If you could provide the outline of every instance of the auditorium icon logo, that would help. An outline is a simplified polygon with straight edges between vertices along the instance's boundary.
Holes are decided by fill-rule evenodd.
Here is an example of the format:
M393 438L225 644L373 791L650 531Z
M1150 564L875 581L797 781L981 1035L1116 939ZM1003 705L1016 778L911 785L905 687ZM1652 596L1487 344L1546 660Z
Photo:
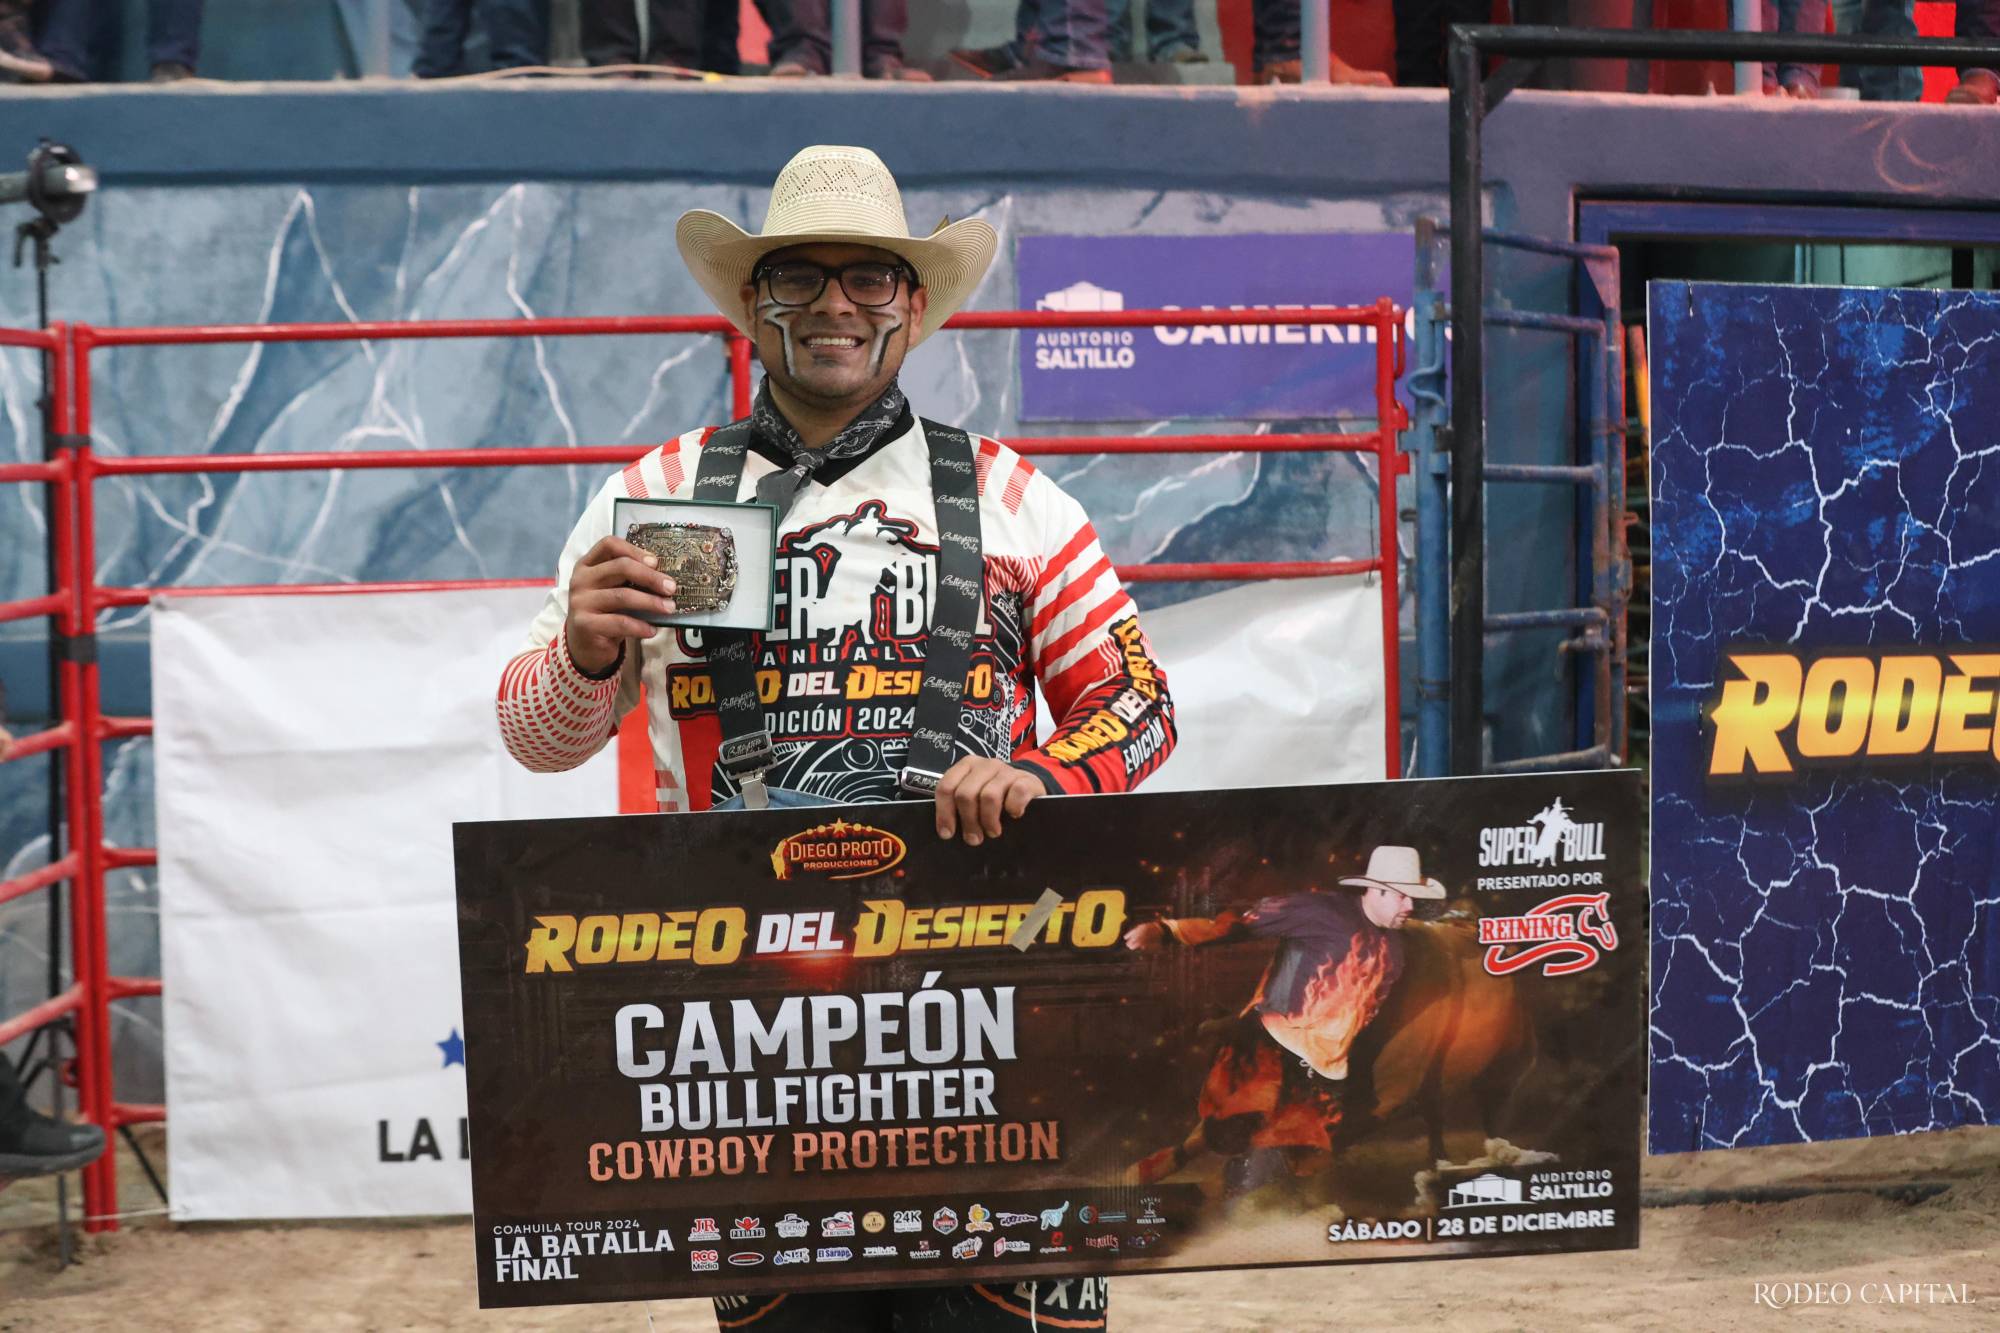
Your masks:
M1465 1181L1449 1190L1446 1209L1514 1204L1523 1203L1524 1194L1522 1182L1488 1172Z
M1035 309L1040 310L1067 312L1094 312L1121 311L1125 309L1124 293L1100 287L1086 280L1080 280L1065 287L1045 294L1037 300Z

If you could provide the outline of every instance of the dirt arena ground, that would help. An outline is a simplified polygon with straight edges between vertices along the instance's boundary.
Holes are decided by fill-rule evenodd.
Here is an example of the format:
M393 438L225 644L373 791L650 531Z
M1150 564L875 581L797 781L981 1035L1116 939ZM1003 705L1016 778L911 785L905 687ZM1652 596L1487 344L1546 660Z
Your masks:
M1903 1329L1947 1331L2000 1329L2000 1128L1651 1160L1643 1247L1636 1253L1181 1275L1120 1280L1115 1288L1112 1328L1160 1333L1330 1329L1597 1330ZM704 1305L664 1302L483 1313L475 1306L472 1227L464 1219L386 1224L175 1224L160 1216L132 1217L119 1234L79 1239L76 1263L58 1269L51 1185L43 1180L0 1191L0 1333L52 1330L449 1330L580 1329L675 1333L713 1330ZM1934 1284L1933 1301L1961 1295L1968 1303L1939 1303L1861 1304L1864 1284ZM1758 1284L1814 1284L1833 1302L1773 1309L1758 1302ZM129 1153L121 1164L123 1202L134 1209L155 1202Z

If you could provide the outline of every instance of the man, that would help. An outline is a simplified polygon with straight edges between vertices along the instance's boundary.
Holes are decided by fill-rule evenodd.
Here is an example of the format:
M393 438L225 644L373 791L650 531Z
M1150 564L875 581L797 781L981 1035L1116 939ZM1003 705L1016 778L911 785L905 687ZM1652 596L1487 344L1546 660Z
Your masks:
M41 9L40 48L52 67L52 81L62 83L87 82L94 76L94 48L106 25L117 23L124 7L109 0L53 0ZM178 82L194 77L199 55L203 0L147 0L147 55L152 83Z
M30 35L31 0L0 0L0 72L18 81L38 83L49 81L53 73L51 63L35 46Z
M930 82L931 74L905 64L903 39L907 26L907 0L863 0L861 11L863 76L867 78L895 81ZM832 24L830 0L791 0L789 30L781 52L775 58L770 72L773 77L823 77L830 72L832 56Z
M453 77L473 72L466 63L465 48L476 19L488 42L488 67L497 70L548 65L549 15L548 0L424 0L420 8L421 37L412 73L420 79Z
M79 1169L98 1159L106 1147L104 1131L96 1126L55 1119L33 1110L27 1103L27 1091L10 1059L0 1053L0 1188L17 1179L51 1175Z
M1267 898L1245 913L1141 923L1126 933L1125 944L1136 951L1157 947L1169 938L1187 947L1243 939L1277 939L1280 944L1255 993L1219 1051L1198 1099L1199 1124L1182 1140L1139 1161L1127 1175L1133 1184L1152 1184L1210 1153L1228 1158L1224 1187L1231 1195L1322 1169L1331 1160L1334 1138L1355 1091L1348 1059L1360 1034L1379 1012L1403 970L1403 946L1396 933L1407 922L1415 899L1443 899L1445 888L1423 874L1415 848L1382 845L1373 850L1365 874L1339 880L1361 894L1306 892Z
M872 151L818 146L798 153L777 177L762 233L751 234L706 209L684 214L676 228L680 254L711 299L755 343L766 372L751 418L716 431L694 429L615 475L592 501L563 550L557 586L499 687L500 726L511 753L537 771L574 768L604 744L644 683L661 810L888 800L932 789L937 834L975 846L1001 835L1039 794L1127 791L1159 765L1173 741L1171 701L1129 600L1080 505L1006 446L915 418L896 380L906 354L972 296L998 242L985 222L965 219L912 239L894 179ZM635 614L671 610L676 588L640 550L610 534L614 500L623 497L692 498L741 468L728 493L780 506L777 625L769 633L656 629ZM1103 1280L1077 1279L1004 1286L737 1298L717 1305L726 1328L821 1330L1103 1328ZM1056 716L1048 745L1034 746L1036 685ZM921 693L882 696L869 682L921 678ZM1158 755L1126 749L1151 730L1168 739ZM984 564L979 581L950 574L967 555ZM933 706L947 706L945 730L918 725ZM1089 724L1091 745L1055 747Z
M1110 52L1115 25L1110 0L1021 0L1016 16L1016 40L993 48L951 51L952 60L971 76L1001 80L1111 83ZM1300 0L1253 0L1253 83L1299 83L1302 78L1301 36L1302 13ZM1336 54L1330 57L1330 83L1389 87L1388 75L1350 66Z

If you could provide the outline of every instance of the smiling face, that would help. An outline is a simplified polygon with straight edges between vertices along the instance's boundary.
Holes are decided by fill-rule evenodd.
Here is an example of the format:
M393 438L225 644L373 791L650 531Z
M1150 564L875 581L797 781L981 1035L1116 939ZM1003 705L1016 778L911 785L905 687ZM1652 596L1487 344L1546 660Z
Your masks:
M927 293L905 276L898 282L895 299L880 307L859 306L849 298L838 280L830 277L817 299L807 306L786 306L773 299L765 282L746 284L741 291L762 363L782 406L787 398L817 413L857 412L878 397L896 377L925 310ZM863 245L819 243L786 248L764 258L764 266L787 260L804 260L832 269L863 261L903 266L903 261L891 252Z
M1398 929L1406 922L1413 908L1412 898L1398 891L1371 884L1362 894L1362 906L1364 913L1371 923L1382 929Z

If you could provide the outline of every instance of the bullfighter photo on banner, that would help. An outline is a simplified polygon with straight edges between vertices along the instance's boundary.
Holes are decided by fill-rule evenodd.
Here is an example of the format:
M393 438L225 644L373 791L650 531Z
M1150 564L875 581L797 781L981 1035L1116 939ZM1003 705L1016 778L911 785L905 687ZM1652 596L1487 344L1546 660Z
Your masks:
M1609 1249L1637 1245L1645 937L1639 774L1621 772L1046 800L986 847L939 840L930 804L458 824L456 856L480 1300L487 1307L1170 1270Z

